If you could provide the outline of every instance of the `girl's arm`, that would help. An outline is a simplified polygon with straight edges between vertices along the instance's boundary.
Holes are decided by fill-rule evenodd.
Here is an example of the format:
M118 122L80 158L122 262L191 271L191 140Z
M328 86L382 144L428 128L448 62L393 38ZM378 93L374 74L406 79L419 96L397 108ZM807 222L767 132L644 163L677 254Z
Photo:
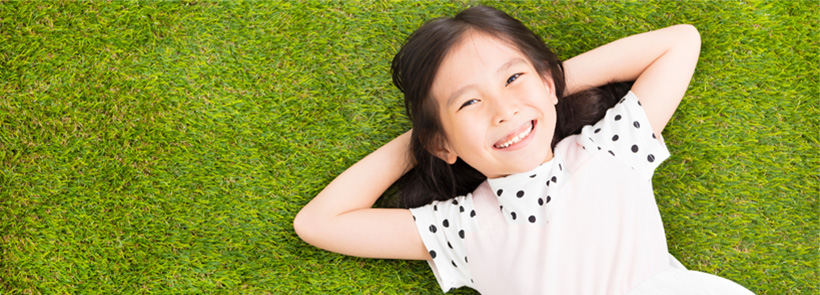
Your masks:
M564 63L566 74L568 94L587 88L600 86L612 82L635 81L631 90L640 100L655 133L660 134L676 109L688 86L694 71L700 51L700 36L696 28L690 25L678 25L622 38L572 58Z
M299 212L294 221L294 229L303 240L317 247L346 255L375 258L416 259L430 259L416 228L410 211L405 209L384 209L372 208L373 204L384 192L387 188L413 166L408 159L410 132L408 131L375 151L349 168L335 179Z

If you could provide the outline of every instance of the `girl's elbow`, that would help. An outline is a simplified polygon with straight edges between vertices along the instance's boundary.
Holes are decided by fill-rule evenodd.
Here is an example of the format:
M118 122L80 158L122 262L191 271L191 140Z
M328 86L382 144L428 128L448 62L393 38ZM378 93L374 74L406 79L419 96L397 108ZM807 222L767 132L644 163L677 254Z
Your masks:
M695 68L701 49L701 38L700 33L696 27L690 24L681 24L669 28L672 38L670 50L675 52L674 55L676 55L677 65L686 67L687 68Z
M301 210L297 214L293 221L293 226L294 230L299 237L304 241L310 244L314 244L314 240L316 235L315 232L317 228L316 226L317 222L314 216L307 207L306 207Z
M689 24L682 24L676 26L679 32L678 34L679 39L683 40L687 43L693 44L697 44L697 47L700 47L701 42L701 38L699 30L693 25Z

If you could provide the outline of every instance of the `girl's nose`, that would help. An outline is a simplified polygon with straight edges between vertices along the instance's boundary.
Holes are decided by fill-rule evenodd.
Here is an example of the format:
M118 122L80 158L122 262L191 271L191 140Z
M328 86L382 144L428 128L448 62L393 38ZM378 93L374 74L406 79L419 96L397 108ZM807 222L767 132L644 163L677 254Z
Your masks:
M500 99L495 99L496 102L493 107L494 111L493 116L493 123L498 124L502 124L510 120L519 113L520 108L512 99L508 100Z

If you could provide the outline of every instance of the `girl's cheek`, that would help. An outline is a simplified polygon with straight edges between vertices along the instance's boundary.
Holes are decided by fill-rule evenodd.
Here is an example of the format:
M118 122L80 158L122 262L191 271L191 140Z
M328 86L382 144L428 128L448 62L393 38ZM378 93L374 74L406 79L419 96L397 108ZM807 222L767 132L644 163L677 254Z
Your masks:
M460 133L456 136L463 140L475 142L480 138L478 130L479 129L477 124L469 124L469 122L464 122L457 131Z

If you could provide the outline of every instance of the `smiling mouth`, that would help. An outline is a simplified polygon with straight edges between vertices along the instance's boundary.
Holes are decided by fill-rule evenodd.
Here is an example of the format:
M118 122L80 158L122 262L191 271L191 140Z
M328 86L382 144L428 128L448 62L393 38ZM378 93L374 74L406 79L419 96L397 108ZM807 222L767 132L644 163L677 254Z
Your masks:
M523 126L515 133L510 135L498 142L493 145L495 148L502 149L507 148L522 141L530 134L534 127L535 123L534 121L530 121L530 123Z

